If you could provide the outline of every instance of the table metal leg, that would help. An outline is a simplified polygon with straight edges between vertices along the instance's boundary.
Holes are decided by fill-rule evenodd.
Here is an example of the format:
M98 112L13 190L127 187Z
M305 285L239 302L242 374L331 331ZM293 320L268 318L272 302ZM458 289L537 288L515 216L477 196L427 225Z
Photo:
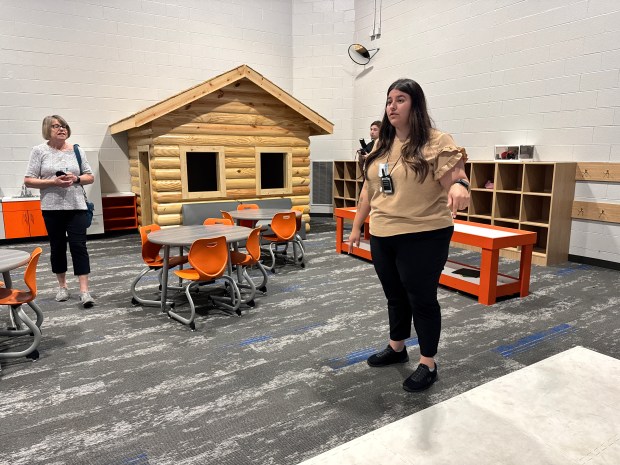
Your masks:
M167 305L168 283L169 260L170 246L165 244L163 247L163 261L162 272L161 287L162 287L160 296L161 300L161 312L167 312Z

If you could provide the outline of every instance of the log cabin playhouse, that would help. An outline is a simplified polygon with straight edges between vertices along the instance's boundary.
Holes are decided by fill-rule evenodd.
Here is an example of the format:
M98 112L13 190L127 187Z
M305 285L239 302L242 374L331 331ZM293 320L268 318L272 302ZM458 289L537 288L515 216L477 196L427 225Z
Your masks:
M232 200L245 201L273 198L290 198L293 205L303 206L307 230L309 226L310 182L310 136L332 134L334 125L248 66L243 65L204 82L110 125L111 135L127 132L132 191L137 195L139 220L142 225L154 223L164 226L182 225L182 205L188 203Z

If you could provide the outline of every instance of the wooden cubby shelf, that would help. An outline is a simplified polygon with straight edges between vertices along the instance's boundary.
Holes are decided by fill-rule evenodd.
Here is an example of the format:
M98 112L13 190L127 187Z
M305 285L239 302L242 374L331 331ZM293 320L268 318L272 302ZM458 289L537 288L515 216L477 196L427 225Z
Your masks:
M122 195L114 194L112 195L102 195L102 202L104 225L104 231L108 231L134 229L138 228L136 197L135 195Z
M347 160L334 161L333 171L334 175L333 184L333 208L356 207L363 184L363 180L361 171L357 161Z
M459 213L458 218L477 223L486 224L537 232L537 241L534 247L533 264L546 265L564 262L568 257L571 223L571 211L574 194L576 164L555 162L510 162L468 161L465 168L471 182L471 199L468 211ZM514 259L521 253L518 248L514 249L501 249L501 255Z
M470 205L467 210L458 212L457 219L485 225L492 225L536 232L537 238L532 259L533 264L548 265L565 262L568 258L573 198L574 198L576 163L562 162L484 161L468 161L464 167L470 180ZM334 161L333 206L337 208L356 206L363 183L362 174L357 161ZM518 247L500 250L502 256L514 259L519 257L520 251Z

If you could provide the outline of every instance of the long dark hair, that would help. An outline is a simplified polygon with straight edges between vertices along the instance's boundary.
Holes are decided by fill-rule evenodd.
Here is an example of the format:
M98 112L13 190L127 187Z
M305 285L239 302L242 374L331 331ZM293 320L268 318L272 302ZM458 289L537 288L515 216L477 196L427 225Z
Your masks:
M399 79L389 86L387 96L394 88L409 95L411 99L411 110L409 116L409 138L402 148L402 162L415 173L420 183L424 181L430 170L429 164L422 154L422 149L429 141L433 124L431 117L428 113L425 95L420 85L412 79ZM397 131L388 119L387 110L384 110L384 114L380 129L377 149L368 156L365 165L365 175L367 179L367 169L374 160L386 154L391 150Z

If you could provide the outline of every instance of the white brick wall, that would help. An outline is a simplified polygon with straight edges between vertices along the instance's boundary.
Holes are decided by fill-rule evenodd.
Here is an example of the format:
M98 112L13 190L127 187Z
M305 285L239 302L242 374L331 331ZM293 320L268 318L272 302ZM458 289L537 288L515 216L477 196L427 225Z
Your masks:
M72 141L79 143L86 150L100 151L102 188L103 192L130 189L127 157L121 148L126 142L111 138L107 132L108 125L176 93L244 63L249 65L289 92L293 84L291 62L292 45L291 24L292 6L289 0L190 1L182 0L173 3L143 0L94 0L87 2L60 0L54 4L38 0L2 0L0 11L0 119L0 162L9 169L0 170L0 195L13 195L19 192L31 147L42 142L40 127L43 116L57 112L69 121L73 130Z
M354 80L351 72L353 67L346 53L354 35L355 19L354 0L293 0L292 30L293 34L293 73L294 77L293 94L302 101L334 124L334 134L330 136L313 137L311 143L312 160L352 159L354 153L352 149L353 97Z
M367 132L366 126L382 110L387 86L398 77L410 77L417 80L425 90L431 111L438 127L453 133L458 143L466 146L471 159L492 159L494 144L536 144L538 160L547 161L620 161L620 2L608 0L523 0L434 2L431 9L428 2L384 0L381 49L372 62L372 70L355 80L354 140ZM573 220L570 254L620 262L620 225ZM582 186L578 183L576 197L584 196L584 189L589 189L587 199L619 203L618 184L599 186ZM358 1L356 5L356 32L366 46L370 43L366 33L369 29L362 12L367 2Z
M371 42L369 34L375 21L373 0L275 0L195 1L105 0L45 2L38 0L2 0L0 15L0 159L8 167L0 172L0 195L17 194L30 148L40 142L40 121L44 115L57 112L68 118L74 129L74 140L88 150L101 151L103 190L128 190L129 178L123 141L107 135L107 125L184 89L246 62L336 125L334 135L312 138L313 160L351 159L359 137L368 137L368 124L383 115L386 86L399 77L414 77L424 88L437 126L453 133L458 142L467 147L471 159L491 159L494 144L536 144L538 159L546 161L620 161L620 2L609 0L460 0L428 2L417 0L383 0L381 38ZM574 221L570 253L620 262L617 252L598 250L618 243L619 226ZM352 42L381 49L366 67L352 63L346 52ZM617 186L611 185L604 192L592 187L595 201L618 201Z

